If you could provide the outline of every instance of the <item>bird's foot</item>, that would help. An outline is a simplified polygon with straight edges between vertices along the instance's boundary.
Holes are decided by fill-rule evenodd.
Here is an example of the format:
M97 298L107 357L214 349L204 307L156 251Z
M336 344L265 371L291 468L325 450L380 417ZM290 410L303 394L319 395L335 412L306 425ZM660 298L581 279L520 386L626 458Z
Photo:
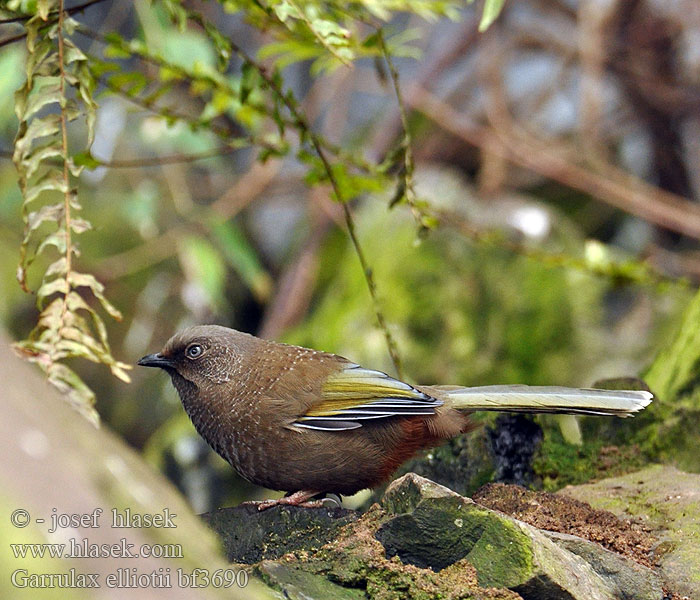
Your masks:
M270 499L254 503L259 511L262 511L275 506L298 506L306 508L323 508L325 507L334 508L342 506L340 498L331 493L328 497L315 499L314 497L319 495L319 492L305 490L301 490L277 499Z

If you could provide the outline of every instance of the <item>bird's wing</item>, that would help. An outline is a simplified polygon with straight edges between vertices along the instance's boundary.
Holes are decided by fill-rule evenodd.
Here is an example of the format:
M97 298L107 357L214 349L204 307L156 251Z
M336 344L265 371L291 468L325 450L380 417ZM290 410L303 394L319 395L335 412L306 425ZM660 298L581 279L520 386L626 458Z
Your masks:
M322 400L294 422L295 426L310 429L332 431L338 431L359 428L366 420L417 415L435 415L435 408L443 404L441 400L432 397L403 382L397 380L382 372L363 368L357 364L349 363L345 368L329 376L322 388Z

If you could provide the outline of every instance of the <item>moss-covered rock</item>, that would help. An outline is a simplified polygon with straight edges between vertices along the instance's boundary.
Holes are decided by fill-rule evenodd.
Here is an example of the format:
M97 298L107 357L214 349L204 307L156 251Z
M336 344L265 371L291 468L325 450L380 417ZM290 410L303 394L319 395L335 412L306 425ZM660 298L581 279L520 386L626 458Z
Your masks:
M554 538L534 527L493 510L487 509L440 486L413 474L408 474L392 484L386 493L382 504L396 514L382 525L377 535L389 554L394 552L405 562L438 569L464 558L476 569L480 583L496 587L506 587L515 591L525 598L614 598L657 599L663 594L660 583L651 570L610 552L591 542L569 535L566 539Z
M407 474L391 484L380 501L360 516L341 510L278 507L260 513L253 507L226 508L206 518L223 535L229 556L237 560L263 558L251 570L271 587L289 598L324 599L328 598L386 600L474 599L633 600L659 600L663 594L659 579L652 570L580 537L549 532L477 503L416 474ZM514 486L501 486L506 492Z
M481 584L500 587L512 587L522 582L532 570L532 554L528 537L510 520L495 512L477 505L473 501L414 474L408 474L391 485L385 495L382 503L393 516L380 527L376 537L382 542L388 556L398 556L404 562L438 571L464 558L475 567Z
M346 527L338 538L311 556L285 557L290 561L297 561L300 566L317 574L323 574L332 581L351 588L359 588L365 591L365 597L374 600L431 600L437 598L443 599L484 600L514 600L520 597L509 589L484 587L479 584L475 567L465 560L458 560L439 572L402 561L398 556L390 557L378 537L378 530L392 515L376 503L357 521Z
M276 559L286 553L298 550L315 550L334 539L341 527L356 519L358 515L353 511L336 508L325 508L317 510L309 510L294 506L278 506L260 512L254 504L243 504L237 507L220 509L202 516L212 529L218 533L222 540L227 557L232 562L250 564L269 559Z
M366 596L363 590L344 587L333 582L324 576L315 574L298 566L283 564L276 561L267 560L262 562L255 568L255 573L265 582L273 588L279 590L285 598L292 600L303 600L327 598L337 600L364 600Z
M560 492L609 511L621 517L641 520L652 529L659 540L653 553L659 565L659 571L669 589L692 598L700 598L700 475L681 472L672 467L656 465L637 472L584 485L567 487Z

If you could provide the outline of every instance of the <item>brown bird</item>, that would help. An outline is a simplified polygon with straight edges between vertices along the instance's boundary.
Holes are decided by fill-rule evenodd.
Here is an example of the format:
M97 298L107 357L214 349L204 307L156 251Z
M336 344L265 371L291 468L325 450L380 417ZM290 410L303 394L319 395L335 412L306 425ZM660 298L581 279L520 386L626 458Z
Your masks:
M286 497L259 503L260 510L278 504L318 506L319 502L308 502L321 493L352 494L362 489L375 487L390 477L397 467L421 449L432 447L474 428L467 414L483 410L492 411L630 416L650 404L653 395L645 391L618 391L515 385L479 387L439 386L413 386L393 378L383 372L367 369L337 355L269 341L219 325L189 327L171 338L160 353L143 356L138 365L161 368L169 373L186 411L200 435L247 480L268 488L292 493Z

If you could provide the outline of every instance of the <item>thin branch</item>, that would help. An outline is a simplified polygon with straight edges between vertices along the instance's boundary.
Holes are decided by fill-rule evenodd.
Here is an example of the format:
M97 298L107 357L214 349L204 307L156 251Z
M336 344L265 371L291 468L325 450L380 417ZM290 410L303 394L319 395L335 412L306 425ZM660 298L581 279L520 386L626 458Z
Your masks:
M311 214L312 228L303 245L291 262L284 269L280 275L275 293L267 305L262 321L259 334L263 338L276 339L285 331L302 321L311 302L321 259L319 254L322 245L333 224L333 218L318 205L323 202L331 204L333 209L338 209L337 203L332 203L320 188L311 188L309 208L314 209Z
M206 125L196 120L196 118L173 110L169 107L165 107L157 106L153 103L125 92L120 88L112 84L109 80L102 76L99 79L109 90L139 107L155 114L161 117L185 122L195 126L203 127ZM273 152L279 152L281 149L264 140L254 138L251 136L235 136L230 129L217 125L211 122L206 123L207 130L226 142L230 146L232 151L249 146L259 146L267 149Z
M262 194L279 170L282 162L272 159L264 164L257 162L231 186L229 190L207 207L197 206L183 216L204 225L214 219L219 221L232 219ZM101 280L109 281L132 274L171 257L177 249L177 239L190 230L190 222L171 227L163 234L145 241L140 245L100 260L94 268L98 270Z
M65 85L66 77L64 59L64 40L63 35L64 13L64 0L59 0L59 8L57 30L59 78L59 86L61 102L60 107L61 143L63 163L62 175L64 188L64 205L63 216L65 224L65 275L68 282L72 269L72 257L73 253L71 223L71 189L69 176L66 102ZM59 331L63 329L68 308L67 293L63 298ZM69 283L68 290L71 287Z
M413 180L414 164L412 145L412 137L410 132L408 118L399 81L399 73L389 52L386 45L382 28L377 28L377 37L381 51L388 67L398 105L403 134L402 144L404 157L403 166L404 189L403 194L415 218L419 223L423 224L423 215L416 202L416 197Z
M72 15L85 9L91 6L106 1L104 0L89 0L82 4L64 10L64 14ZM28 35L25 31L23 33L0 40L0 48L23 39ZM35 15L24 15L3 20L0 20L0 25L25 22ZM46 26L53 25L56 21L61 19L60 14L54 11L49 15L54 17L47 19Z
M376 166L361 157L346 151L341 147L332 143L324 137L318 136L320 142L325 149L339 159L348 163L359 170L372 175L379 176ZM125 44L119 47L133 56L146 63L161 68L165 66L172 67L172 65L159 58L136 52ZM85 36L105 44L114 44L114 40L107 40L105 36L86 27L79 23L75 30ZM145 108L154 112L160 110L147 103L141 102L118 89L112 87L111 89ZM192 123L194 119L170 112L164 115L182 119ZM293 127L297 125L296 121L283 117L284 124ZM257 144L267 147L264 141L258 141ZM218 136L222 137L219 131L215 131ZM203 26L203 19L199 25ZM259 68L265 68L258 65ZM210 124L206 125L211 128Z
M64 13L70 15L77 13L91 6L106 1L104 0L89 0L81 4L65 9L64 8ZM0 25L24 22L36 15L22 15L6 19L0 20ZM59 15L58 11L53 11L48 14L55 21Z
M403 378L403 371L396 343L389 329L379 302L375 280L356 232L355 223L348 203L352 199L346 199L336 178L320 137L313 130L302 113L298 110L296 101L290 93L285 93L268 73L266 68L250 56L229 37L232 50L255 69L269 88L286 107L289 111L303 135L308 137L314 150L321 161L336 198L343 208L346 225L355 251L358 257L370 294L377 321L383 332L391 359L398 376ZM201 27L206 28L205 19L199 15L190 14L191 18Z
M5 46L22 40L27 37L27 33L25 32L23 33L0 40L0 48Z
M611 165L601 166L597 173L566 159L570 152L561 149L557 150L522 132L517 135L501 135L496 131L470 121L468 117L423 88L415 88L409 100L409 105L423 114L443 129L470 144L501 156L514 163L553 180L558 181L573 189L577 189L619 209L637 216L647 221L696 239L700 239L700 207L686 199L655 187Z
M235 152L240 149L239 147L229 146L199 153L187 154L180 153L166 156L142 158L104 161L96 159L100 166L110 168L118 168L122 169L153 167L171 164L192 163L201 160L227 155Z
M638 284L668 285L687 286L689 281L664 272L656 265L640 261L612 261L603 265L590 264L586 259L564 253L554 253L514 240L503 231L491 229L481 229L468 221L463 215L451 210L438 210L436 215L442 226L450 227L475 244L481 246L502 248L508 251L548 266L571 269L622 282ZM634 264L635 270L629 267ZM690 276L695 273L689 270Z
M115 160L101 160L93 157L98 167L113 168L121 168L125 169L134 168L142 168L153 167L170 164L189 163L230 154L240 149L240 146L228 146L198 153L188 154L182 154L182 153L157 157L147 157L131 159ZM12 153L4 150L0 150L0 158L12 158ZM248 138L243 138L248 146L249 144Z

